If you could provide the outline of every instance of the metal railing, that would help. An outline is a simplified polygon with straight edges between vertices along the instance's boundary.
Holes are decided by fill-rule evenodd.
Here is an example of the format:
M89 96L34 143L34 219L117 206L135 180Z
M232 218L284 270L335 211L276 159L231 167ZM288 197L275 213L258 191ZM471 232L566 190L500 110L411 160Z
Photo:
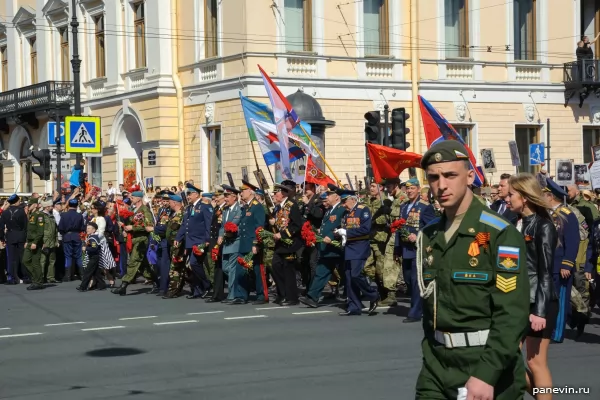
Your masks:
M73 103L74 97L73 91L74 87L73 82L69 81L48 81L0 93L0 118L6 114L12 114L38 110L44 108L51 108Z
M600 60L596 59L586 59L565 63L563 73L563 83L580 84L600 84L600 75L599 70L600 64Z

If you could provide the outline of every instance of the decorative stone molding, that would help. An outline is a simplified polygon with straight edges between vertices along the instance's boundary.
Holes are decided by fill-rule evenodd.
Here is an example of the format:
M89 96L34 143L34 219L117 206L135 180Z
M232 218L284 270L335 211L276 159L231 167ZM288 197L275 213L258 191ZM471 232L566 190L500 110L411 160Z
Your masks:
M54 26L60 26L68 24L69 14L69 10L67 2L63 0L49 0L46 4L42 11L43 13Z
M590 109L590 121L595 125L600 125L600 106L591 106Z
M204 113L206 120L206 124L212 124L214 121L215 103L206 103L205 106L205 113Z
M295 76L317 76L317 59L304 57L296 57L289 56L287 59L287 74Z
M534 122L536 113L536 108L534 104L524 104L524 112L525 118L527 122Z
M460 122L464 122L467 116L467 107L465 103L463 102L455 102L454 105L456 117L456 120Z
M446 69L446 79L459 80L472 80L474 76L473 65L469 64L458 63L456 64L447 64Z

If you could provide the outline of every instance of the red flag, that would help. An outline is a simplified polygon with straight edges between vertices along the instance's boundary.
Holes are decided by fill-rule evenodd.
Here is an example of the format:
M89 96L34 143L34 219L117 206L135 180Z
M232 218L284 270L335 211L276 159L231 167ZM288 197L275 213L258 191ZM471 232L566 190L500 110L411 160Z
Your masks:
M336 182L325 174L325 173L316 166L312 160L313 159L309 155L306 167L306 177L305 181L308 183L313 183L318 185L325 186L330 183L336 186Z
M422 156L418 154L395 149L384 146L367 143L367 147L374 176L376 182L380 182L384 178L397 178L398 176L404 169L414 167L420 167Z

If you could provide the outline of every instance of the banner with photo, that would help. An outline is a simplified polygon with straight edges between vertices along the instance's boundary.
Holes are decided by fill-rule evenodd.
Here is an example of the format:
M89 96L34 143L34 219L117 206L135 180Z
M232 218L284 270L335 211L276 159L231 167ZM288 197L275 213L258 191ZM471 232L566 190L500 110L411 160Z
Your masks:
M581 189L591 189L591 181L589 169L587 164L574 164L575 176L575 184Z
M137 159L133 158L133 159L122 159L123 171L123 184L125 188L129 188L136 184L137 178Z

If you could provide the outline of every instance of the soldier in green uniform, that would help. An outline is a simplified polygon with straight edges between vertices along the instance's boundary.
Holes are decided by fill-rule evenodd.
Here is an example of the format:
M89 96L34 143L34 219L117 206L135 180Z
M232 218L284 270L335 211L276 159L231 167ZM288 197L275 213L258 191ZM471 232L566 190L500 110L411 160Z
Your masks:
M54 206L52 199L41 203L44 220L44 226L43 245L41 250L40 263L42 270L42 274L47 271L47 283L59 283L55 278L55 272L56 254L58 247L58 226L52 211Z
M29 210L28 215L27 233L23 259L23 263L29 273L31 280L31 284L26 290L39 290L44 288L43 283L43 269L40 262L41 253L43 244L45 220L42 212L38 210L38 198L29 198L28 203Z
M128 225L123 227L125 231L132 236L132 241L133 247L128 259L127 270L126 275L122 278L122 282L120 287L113 289L112 293L121 295L122 296L126 295L126 290L127 286L135 281L137 274L140 269L147 269L150 278L153 282L157 281L156 275L153 268L150 269L146 255L148 249L149 233L153 231L154 227L154 219L150 210L143 202L144 193L141 191L136 191L131 194L131 199L133 210L132 225Z
M261 189L257 189L255 193L258 201L263 205L265 212L265 220L264 229L272 231L272 228L267 221L271 218L272 214L267 205L265 199L265 192ZM270 275L272 268L272 260L274 252L274 243L266 245L262 244L263 258L265 267Z
M402 285L404 285L404 280L402 275L401 264L399 257L395 252L395 240L388 240L386 245L384 254L383 277L383 282L384 290L387 294L386 298L379 304L383 306L392 306L397 304L396 297L396 286L399 280ZM408 201L407 195L400 187L400 178L390 178L385 180L385 184L386 190L393 198L391 210L389 210L390 222L391 223L400 217L400 211L401 205Z
M170 250L171 260L169 275L169 284L167 293L162 299L168 299L175 298L180 296L185 282L183 278L185 271L185 260L184 255L185 245L182 243L178 243L178 246L174 246L177 234L183 220L183 213L184 209L182 205L182 197L172 192L169 192L169 203L170 207L173 212L170 216L165 236Z
M387 296L387 293L383 293L384 289L383 280L384 256L387 242L390 236L390 232L388 222L390 220L391 206L391 200L383 198L383 186L374 182L369 186L369 196L365 198L364 204L370 209L372 215L371 234L370 244L371 248L371 253L365 265L364 272L370 279L375 281L383 297ZM384 204L382 207L382 199Z
M529 325L529 282L526 261L526 245L523 237L512 224L477 201L468 187L474 179L465 147L458 142L449 140L436 144L424 155L421 163L434 194L444 209L443 215L423 229L417 240L417 264L418 282L424 302L423 326L425 338L422 342L423 364L416 386L416 399L436 399L457 398L459 390L466 391L468 399L497 399L516 400L523 399L526 386L524 364L519 345Z

